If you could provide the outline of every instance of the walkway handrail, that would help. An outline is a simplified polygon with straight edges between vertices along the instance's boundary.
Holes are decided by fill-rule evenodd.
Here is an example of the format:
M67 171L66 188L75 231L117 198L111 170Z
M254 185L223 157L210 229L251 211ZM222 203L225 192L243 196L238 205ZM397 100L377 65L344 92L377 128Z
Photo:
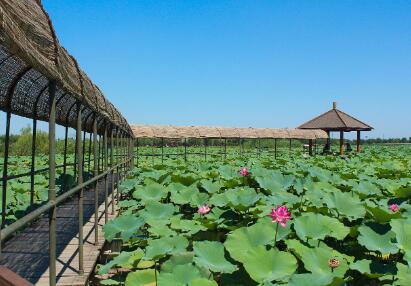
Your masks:
M102 173L90 179L82 184L78 185L58 196L55 201L48 201L43 205L18 220L12 224L1 230L1 242L4 241L23 227L51 209L64 201L68 198L77 193L82 189L96 182L107 175L123 165L130 162L133 159L129 158L124 161L108 169Z
M33 172L29 171L24 173L21 173L13 175L9 175L3 178L0 178L1 182L2 181L8 180L7 181L16 179L32 175L33 173L34 175L43 173L47 171L49 171L49 167L45 167L45 168L34 170ZM57 164L56 169L58 168L62 168L65 166L75 166L75 164L73 163L69 163L65 165L64 164L58 165Z

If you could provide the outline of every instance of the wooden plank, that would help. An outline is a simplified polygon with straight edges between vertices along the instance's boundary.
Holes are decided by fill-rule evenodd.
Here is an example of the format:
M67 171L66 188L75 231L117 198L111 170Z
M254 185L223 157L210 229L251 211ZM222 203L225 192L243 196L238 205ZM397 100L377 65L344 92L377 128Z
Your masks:
M0 266L0 285L3 286L32 286L34 285L30 283L15 273L11 271L7 268L2 266Z

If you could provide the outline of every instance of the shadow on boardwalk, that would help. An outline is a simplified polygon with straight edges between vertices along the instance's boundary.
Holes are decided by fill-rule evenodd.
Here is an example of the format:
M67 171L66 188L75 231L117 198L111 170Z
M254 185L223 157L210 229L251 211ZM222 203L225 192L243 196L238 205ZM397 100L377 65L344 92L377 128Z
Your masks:
M0 264L8 268L34 284L41 285L48 285L49 268L49 223L47 214L6 242L2 249ZM57 207L57 267L56 272L59 285L59 280L68 280L65 278L78 276L78 241L77 243L79 226L78 221L78 200L76 195ZM94 246L94 228L92 227L94 223L94 189L84 190L84 225L88 225L84 229L84 247L85 265L85 276L92 270L95 261L91 261L87 251L91 251L98 255L99 247ZM98 184L99 196L99 225L104 224L104 181ZM100 230L100 247L104 241ZM111 201L111 194L109 194L109 204ZM110 203L109 212L111 212L111 204Z

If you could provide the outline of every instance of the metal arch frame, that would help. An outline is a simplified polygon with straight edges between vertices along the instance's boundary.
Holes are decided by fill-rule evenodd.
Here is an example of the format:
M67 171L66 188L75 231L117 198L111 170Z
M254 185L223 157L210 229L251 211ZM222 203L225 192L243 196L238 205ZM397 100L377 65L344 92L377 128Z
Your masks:
M34 102L33 119L31 120L33 120L32 124L33 124L32 134L31 165L30 187L30 205L34 205L34 197L35 175L35 152L36 146L37 126L37 122L38 102L42 95L48 86L48 84L43 88L41 89Z
M82 173L83 162L81 160L81 147L79 143L77 145L76 158L78 155L77 165L79 180L79 185L71 189L59 196L56 195L56 165L55 161L56 155L56 121L58 120L60 124L66 127L66 143L71 110L68 112L66 121L64 111L60 113L62 117L56 118L56 108L58 103L62 98L67 96L67 90L61 87L57 79L46 76L48 82L46 87L49 91L48 109L45 113L44 120L49 122L49 176L48 201L35 210L4 229L0 230L0 236L3 241L22 227L27 224L33 221L41 215L48 212L49 216L50 266L49 285L54 286L56 282L56 206L73 195L82 193L84 188L100 180L108 175L107 171L100 175L96 176L87 182L80 184ZM7 82L6 114L7 112L7 139L5 157L5 167L3 170L3 188L5 184L2 204L4 204L3 211L7 212L6 196L7 192L7 170L9 147L10 127L11 113L19 114L17 110L11 104L14 91L21 79L31 68L23 60L11 53L10 54L5 47L5 58L1 61L0 65L12 59L17 59L17 64L11 63L15 69L10 77L11 83ZM73 59L79 74L81 89L81 98L71 92L68 94L76 100L80 100L86 106L97 114L100 113L108 122L117 123L125 130L129 130L124 133L131 137L132 135L126 121L116 109L116 117L117 121L111 121L108 115L104 115L99 109L97 105L93 107L91 101L86 103L83 91L83 75L80 71L76 61ZM57 39L50 19L39 1L36 2L45 14L52 35L54 48L53 55L54 67L59 67L59 54L60 46ZM81 137L77 135L81 133L81 108L77 112L76 132L77 132L76 141L81 142ZM37 113L47 109L39 105L38 99L44 94L44 90L37 95L35 105L36 113L33 119L37 124ZM57 100L57 91L64 93ZM120 162L120 166L127 166L128 162ZM30 111L25 113L29 117L33 116ZM67 152L67 146L65 143L65 155ZM35 143L36 133L33 137ZM35 158L35 145L33 143ZM32 170L35 162L33 159ZM6 222L3 218L2 224ZM18 38L13 40L18 42ZM82 229L81 222L79 227Z
M7 206L6 202L7 200L8 165L9 153L10 126L11 116L11 103L13 95L19 81L28 71L33 68L30 66L25 66L18 72L11 82L8 88L6 95L6 128L5 143L4 158L3 167L2 190L2 212L1 216L2 220L1 222L0 229L4 228L6 222Z

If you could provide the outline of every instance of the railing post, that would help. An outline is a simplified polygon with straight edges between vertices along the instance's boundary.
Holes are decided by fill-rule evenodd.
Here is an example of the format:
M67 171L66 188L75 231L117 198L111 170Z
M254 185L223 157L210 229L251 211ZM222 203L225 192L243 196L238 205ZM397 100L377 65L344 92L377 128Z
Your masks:
M127 168L125 160L126 154L126 138L124 133L123 132L122 141L123 146L122 151L123 151L122 154L122 163L123 169L122 173L123 171L122 181L124 180L126 171L126 166Z
M66 186L67 164L67 154L68 136L68 126L66 126L65 129L64 150L63 159L63 186L62 188L64 192L66 190Z
M133 158L132 168L134 169L135 167L135 161L136 157L135 150L136 139L133 138L132 141L132 150L131 150Z
M34 203L34 196L35 178L35 173L34 175L35 169L35 156L36 144L37 124L37 119L35 118L34 117L33 122L32 138L31 153L31 165L30 184L30 205L33 205Z
M91 154L92 138L93 132L90 132L89 137L88 155L88 173L90 173L91 169Z
M123 133L122 142L123 146L122 151L122 160L123 164L122 162L123 170L123 179L124 181L127 166L126 165L125 159L126 155L127 141L125 134L126 133Z
M98 154L97 159L96 159L98 164L96 165L98 165L97 170L98 168L98 172L100 172L100 168L101 164L100 165L101 155L101 137L99 134L98 147Z
M154 166L155 154L154 155L155 151L154 153L155 140L156 139L152 138L152 166Z
M77 142L78 144L77 140L75 140L74 153L74 163L73 168L74 178L78 177L77 176L77 169L78 161L77 163L78 155L78 149ZM77 101L76 104L77 106Z
M82 157L83 169L83 173L85 170L85 161L86 145L86 130L84 130L83 133L83 140L82 145L83 143L82 152ZM85 120L85 124L87 121L88 120Z
M8 110L6 117L6 124L5 145L4 155L3 168L2 189L2 214L1 229L4 228L5 224L6 217L7 203L7 185L8 179L7 181L8 173L8 169L9 149L10 127L11 116L11 112L9 111Z
M103 172L106 172L107 170L108 159L107 144L107 123L105 123L104 126L103 146L103 162L102 160L103 166ZM105 176L104 174L104 181L105 199L104 203L105 207L104 211L105 215L105 223L109 222L108 221L108 175L107 172Z
M117 194L116 198L117 200L117 204L119 201L119 185L120 181L119 172L120 169L118 163L119 165L119 130L120 129L116 128L116 146L115 151L116 176L116 186Z
M161 161L163 165L164 159L164 145L163 147L164 143L164 138L161 138Z
M111 177L111 186L112 204L112 210L111 214L114 215L115 213L115 202L114 185L115 181L114 176L114 168L113 170L114 164L114 147L113 149L114 143L114 126L112 126L110 134L110 163L111 173L110 171Z
M76 135L77 157L77 184L79 185L83 184L83 153L82 155L83 150L81 134L82 124L82 118L81 103L80 100L77 104L77 112ZM84 213L83 206L83 188L81 188L78 193L78 211L79 233L79 273L81 276L84 272L84 262L83 243L84 245L83 236L83 218Z
M129 138L129 159L128 157L129 163L129 170L132 170L133 166L133 154L132 150L133 144L133 140L130 136Z
M56 151L55 135L56 121L56 99L55 95L56 91L56 82L50 80L48 90L49 88L49 181L48 196L48 200L53 202L56 200L55 179L56 174L55 173L56 165L55 161ZM56 286L56 218L56 206L54 205L49 212L49 278L49 282L50 286Z
M204 159L207 160L207 140L205 137L204 142Z
M140 139L136 138L136 164L137 162L136 166L139 167L139 140Z
M184 159L186 163L187 160L187 138L184 138Z
M313 154L313 140L311 139L309 139L309 155L312 156Z
M130 169L132 170L134 167L134 140L131 136L130 138L130 154L131 158Z
M95 240L94 244L97 245L99 244L98 229L98 225L99 215L98 211L99 207L98 201L99 195L98 186L98 182L97 180L94 184L94 220ZM98 176L98 144L97 139L98 141L97 134L97 116L95 113L93 123L93 154L94 172L94 176Z
M227 140L225 137L224 142L224 159L227 159Z

